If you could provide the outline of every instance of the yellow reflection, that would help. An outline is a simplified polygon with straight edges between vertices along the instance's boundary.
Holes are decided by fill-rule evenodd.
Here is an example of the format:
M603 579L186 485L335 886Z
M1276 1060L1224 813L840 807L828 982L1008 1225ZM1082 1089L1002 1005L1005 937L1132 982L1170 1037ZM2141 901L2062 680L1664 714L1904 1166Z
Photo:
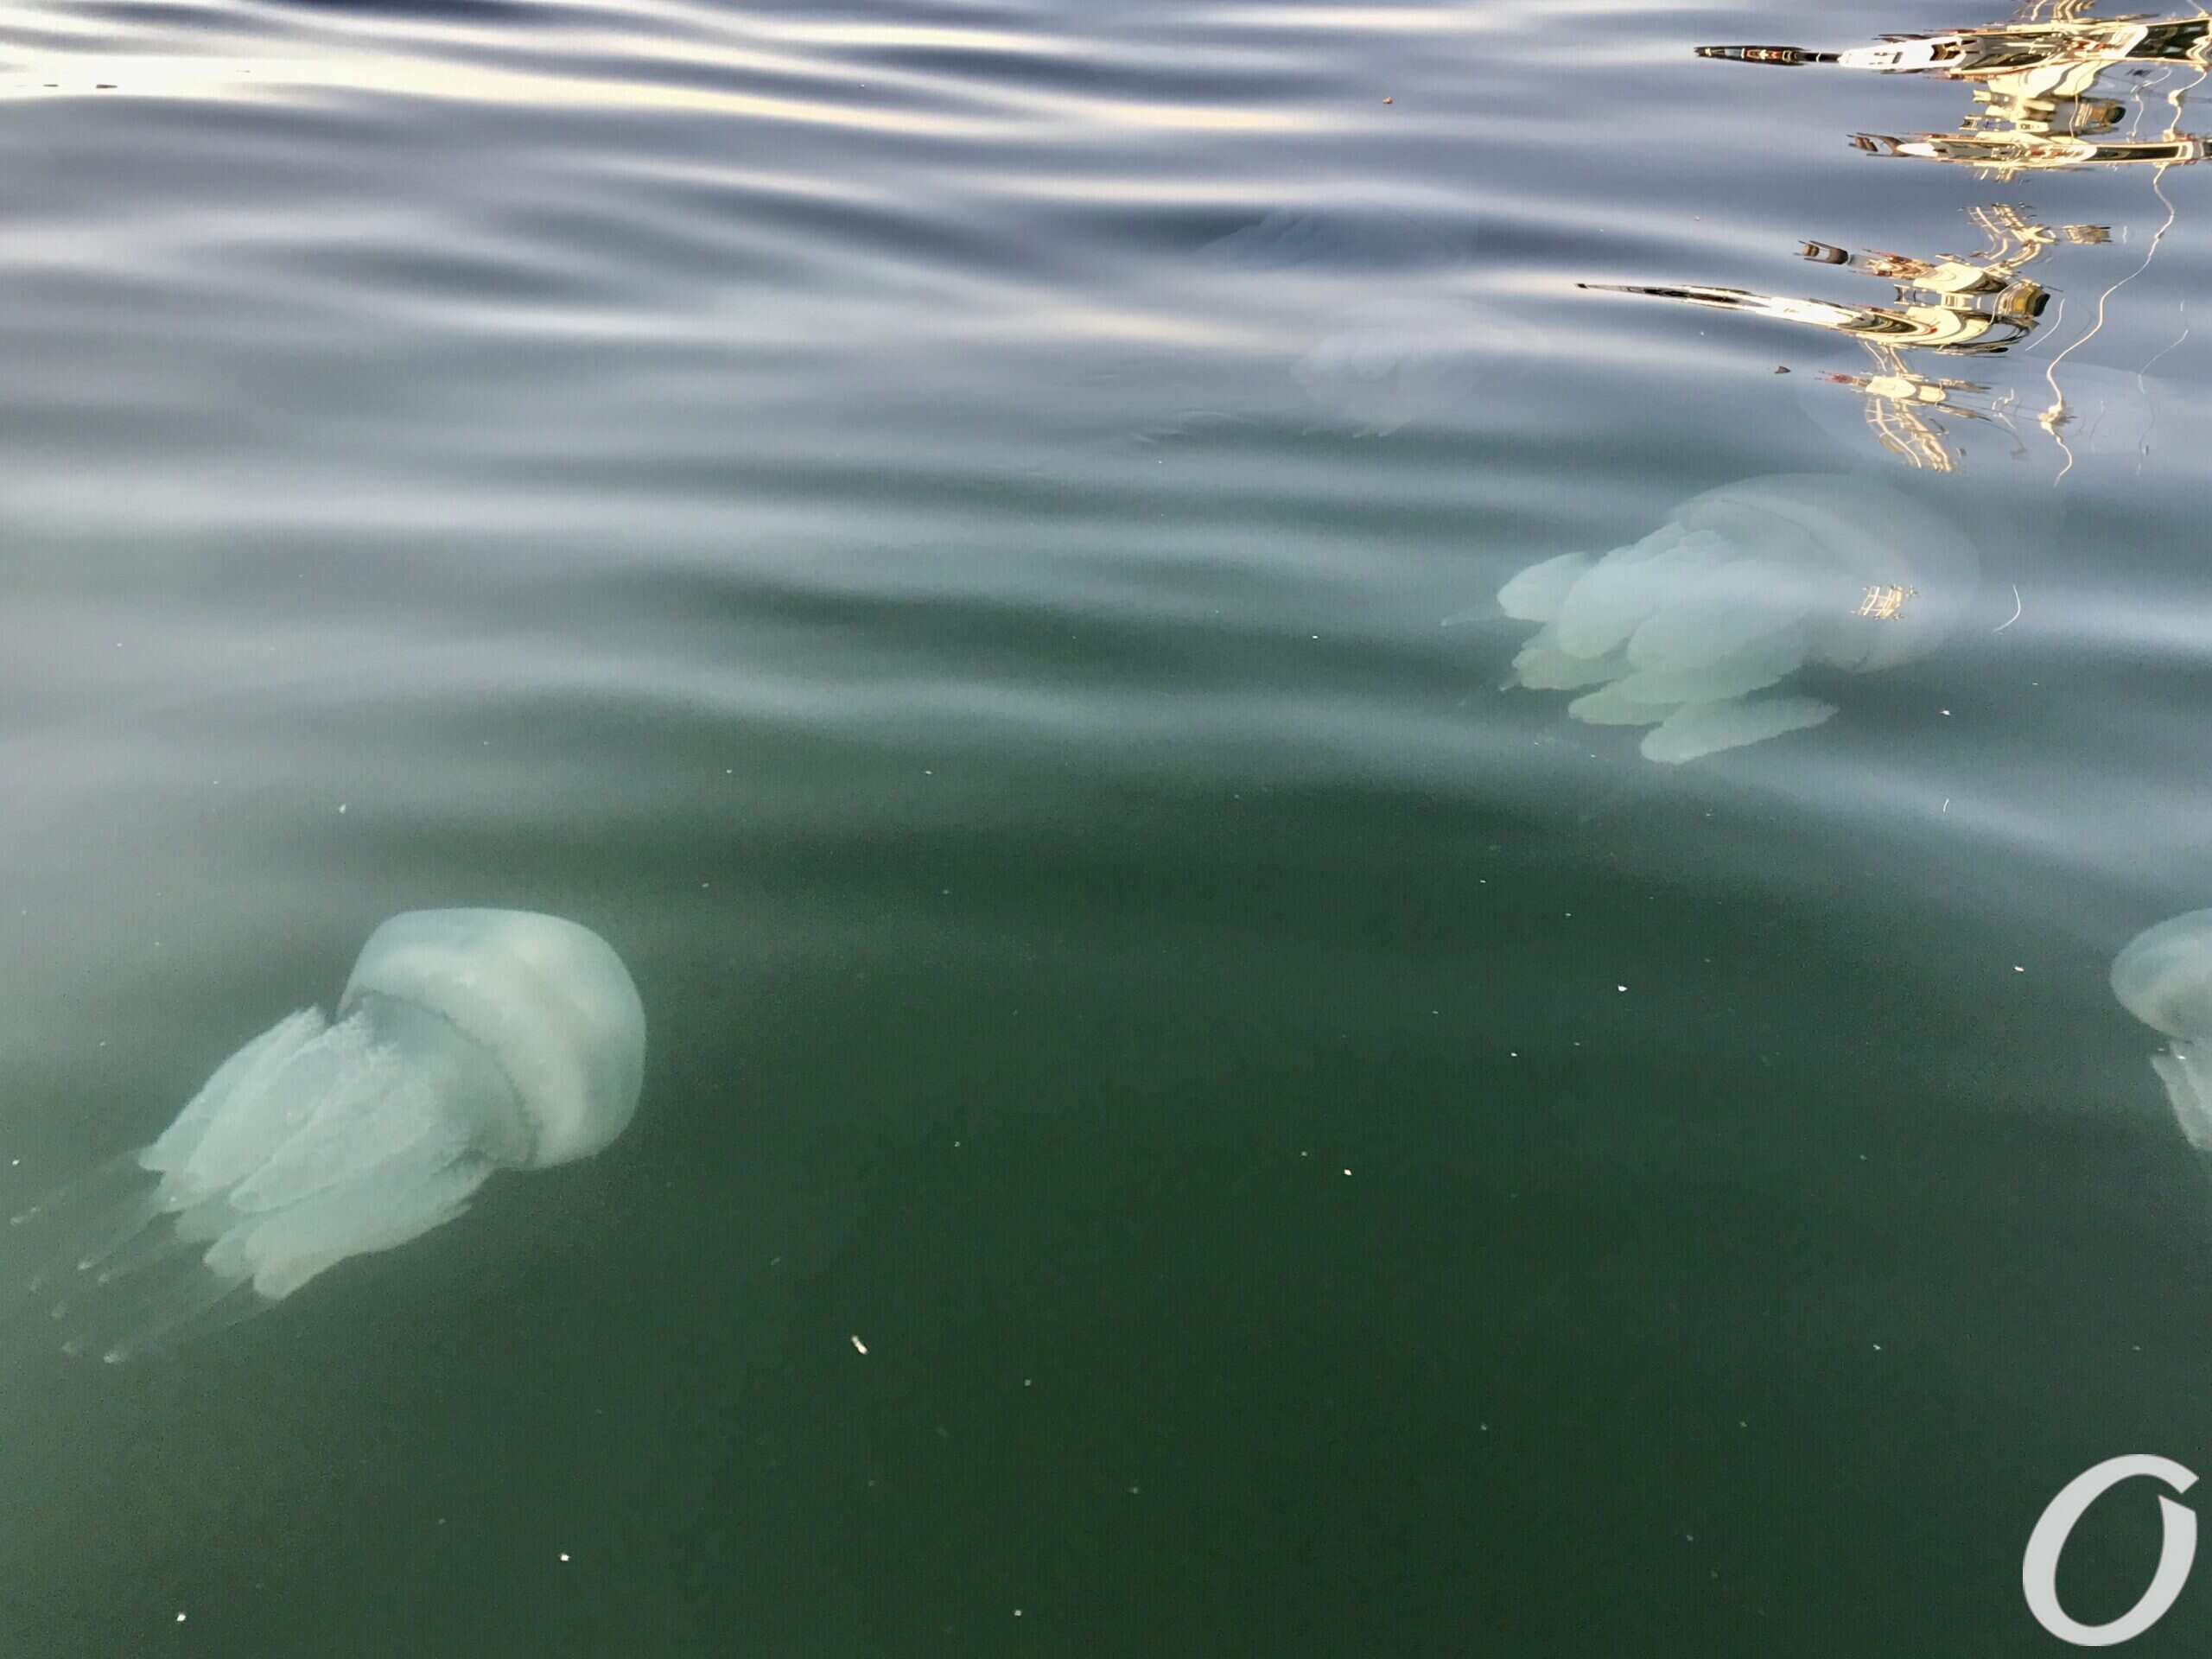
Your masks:
M2177 130L2182 99L2212 66L2212 14L2164 19L2094 20L2077 0L2033 0L2012 22L1927 35L1892 35L1868 46L1831 51L1790 47L1701 47L1699 56L1779 66L1822 65L1889 74L1921 74L1967 83L1974 105L1953 131L1908 135L1854 134L1850 142L1867 153L1972 166L1986 176L2005 180L2023 171L2146 164L2159 167L2204 159L2209 140ZM2115 73L2131 66L2186 75L2186 85L2158 86L2172 120L2149 134L2140 130L2151 100L2136 100L2143 86L2117 85Z
M1963 82L1974 103L1955 131L1899 136L1854 134L1850 142L1871 154L1973 166L1981 177L2005 183L2024 172L2147 165L2168 217L2151 240L2146 265L2174 219L2158 181L2166 167L2202 160L2212 141L2180 130L2183 104L2212 66L2212 12L2164 18L2094 19L2088 0L2025 0L2008 23L1892 37L1838 51L1786 46L1698 47L1699 56L1777 67L1826 67ZM2018 344L2058 314L2044 271L2028 269L2063 249L2109 242L2109 227L2088 223L2044 225L2026 205L1999 200L1965 210L1983 242L1969 253L1907 253L1809 241L1798 247L1803 259L1891 283L1887 300L1792 296L1691 283L1578 285L1588 289L1661 298L1822 329L1855 340L1872 359L1866 372L1823 374L1822 381L1859 394L1868 429L1884 448L1911 466L1948 472L1963 462L1956 432L1973 423L2002 428L2020 455L2022 393L1928 372L1910 354L1999 356ZM2074 421L2058 377L2068 355L2104 327L2107 302L2141 267L2099 295L2091 327L2053 358L2036 391L2029 430L2049 439L2071 465L2065 430Z
M1883 620L1895 620L1902 615L1906 602L1918 594L1917 588L1893 585L1869 585L1865 590L1862 601L1853 613L1856 616Z

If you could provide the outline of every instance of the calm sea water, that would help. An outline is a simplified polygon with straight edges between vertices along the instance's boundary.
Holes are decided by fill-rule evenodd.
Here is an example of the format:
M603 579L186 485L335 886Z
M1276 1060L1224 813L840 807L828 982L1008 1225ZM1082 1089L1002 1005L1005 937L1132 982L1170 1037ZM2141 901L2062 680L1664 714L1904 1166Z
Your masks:
M1699 60L1700 43L1818 46L2008 20L1903 0L1853 12L1779 4L849 3L35 0L0 7L0 1209L155 1136L222 1057L290 1007L331 999L375 923L416 906L511 905L585 921L631 963L652 1027L639 1116L598 1159L490 1185L464 1220L334 1272L267 1317L142 1366L67 1359L28 1298L0 1321L0 1632L11 1656L2057 1653L2023 1603L2020 1554L2042 1506L2089 1464L2130 1452L2212 1465L2212 1198L2106 972L2137 930L2212 901L2207 745L2212 169L2118 154L2191 128L2199 60L2126 57L2029 84ZM1702 490L1806 471L1873 480L1965 527L1980 556L1946 639L1884 673L1799 675L1827 723L1673 767L1506 677L1529 632L1490 600L1524 565L1632 543ZM2151 1485L2101 1502L2062 1558L2061 1596L2088 1623L2133 1604L2158 1551ZM2128 1651L2196 1653L2212 1637L2211 1582ZM2012 168L1885 152L1979 124ZM1580 283L1733 290L1712 304L1581 289Z

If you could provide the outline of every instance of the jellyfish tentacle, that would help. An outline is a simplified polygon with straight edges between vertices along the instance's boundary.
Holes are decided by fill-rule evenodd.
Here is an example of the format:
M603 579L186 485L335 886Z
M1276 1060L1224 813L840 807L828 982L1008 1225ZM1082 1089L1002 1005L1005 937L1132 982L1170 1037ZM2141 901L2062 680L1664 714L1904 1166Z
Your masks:
M53 1313L68 1333L62 1345L66 1353L103 1354L137 1333L168 1323L180 1308L201 1306L214 1292L213 1281L223 1277L213 1272L196 1252L174 1252L127 1278L103 1285L89 1274L80 1281L76 1293L58 1303ZM231 1278L222 1284L225 1290L242 1281Z
M463 1214L469 1198L493 1171L491 1165L465 1154L442 1156L428 1152L376 1166L354 1179L232 1230L208 1253L208 1263L220 1271L245 1273L264 1296L279 1300L342 1261L398 1247Z
M70 1187L14 1217L41 1252L41 1265L29 1276L29 1287L37 1294L100 1262L115 1249L126 1243L161 1213L151 1181L137 1164L135 1154L126 1154L110 1160Z
M2199 1150L2212 1150L2212 1055L2201 1042L2177 1039L2168 1052L2152 1056L2152 1065L2165 1087L2177 1122L2190 1145Z
M235 1052L219 1066L161 1136L138 1155L143 1167L164 1175L184 1169L200 1150L209 1132L221 1121L236 1119L238 1100L259 1096L272 1077L326 1030L328 1022L318 1008L308 1008L292 1013Z
M91 1274L94 1284L109 1285L143 1272L175 1256L195 1250L204 1252L207 1241L193 1239L181 1227L177 1217L163 1216L141 1229L137 1235L97 1262L80 1264L80 1270Z
M212 1274L184 1296L177 1298L162 1319L112 1341L100 1356L108 1363L129 1363L155 1357L252 1319L274 1305L245 1281L223 1281Z

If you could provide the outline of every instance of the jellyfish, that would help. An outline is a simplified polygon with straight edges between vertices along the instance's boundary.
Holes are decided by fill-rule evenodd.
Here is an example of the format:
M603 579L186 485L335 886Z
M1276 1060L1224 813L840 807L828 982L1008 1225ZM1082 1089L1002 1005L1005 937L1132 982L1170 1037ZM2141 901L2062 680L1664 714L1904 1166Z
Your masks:
M2152 1056L2152 1065L2164 1084L2177 1120L2190 1146L2212 1151L2212 1052L2206 1044L2212 1037L2212 909L2200 909L2164 921L2138 934L2115 957L2109 977L2117 1001L2140 1021L2172 1039L2168 1051Z
M1311 423L1306 429L1379 436L1446 415L1483 383L1495 390L1532 372L1541 355L1525 327L1505 321L1495 303L1466 291L1474 243L1472 232L1456 216L1367 205L1357 209L1277 209L1197 251L1197 268L1230 284L1227 298L1243 325L1266 319L1292 352L1287 368L1297 394L1288 399L1271 375L1260 379L1246 396L1253 418L1277 421L1290 409ZM1148 429L1153 438L1175 434L1173 426Z
M543 1169L596 1154L630 1122L641 1087L645 1021L634 983L613 948L584 926L548 915L484 908L404 912L381 924L361 950L331 1020L314 1007L289 1014L226 1059L158 1138L14 1219L19 1226L55 1233L50 1264L32 1282L71 1332L64 1347L120 1360L204 1334L274 1306L346 1259L398 1247L461 1216L478 1188L498 1169Z
M1546 560L1519 572L1498 591L1498 605L1510 618L1540 625L1516 658L1512 685L1581 693L1567 705L1570 715L1586 723L1648 726L1640 750L1648 760L1673 765L1823 723L1835 707L1815 697L1767 693L1809 664L1872 672L1923 654L1949 632L1972 598L1980 574L1974 543L1957 526L1893 488L1871 480L1826 475L1780 475L1743 480L1693 498L1643 539L1596 557L1575 552Z

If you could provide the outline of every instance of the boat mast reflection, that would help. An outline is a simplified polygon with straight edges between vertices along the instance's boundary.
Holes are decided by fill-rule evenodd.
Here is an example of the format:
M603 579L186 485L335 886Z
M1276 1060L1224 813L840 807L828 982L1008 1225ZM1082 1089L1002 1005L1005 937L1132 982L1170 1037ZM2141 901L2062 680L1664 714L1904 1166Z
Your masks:
M1974 104L1954 131L1899 135L1853 134L1850 143L1870 155L1970 166L1984 179L2009 183L2023 173L2150 167L2154 186L2167 167L2204 160L2212 141L2179 130L2184 99L2212 68L2212 13L2165 19L2093 19L2084 0L2029 0L2008 22L1923 35L1891 35L1866 46L1832 51L1790 46L1701 46L1700 57L1782 67L1837 67L1885 74L1915 74L1967 83ZM1995 357L2023 341L2056 312L2044 272L2025 270L2062 249L2109 243L2110 227L2094 224L2044 225L2026 206L1996 200L1966 210L1983 244L1969 254L1910 255L1808 240L1798 251L1809 262L1846 268L1892 283L1892 296L1883 303L1777 295L1696 283L1577 284L1588 291L1627 294L1754 315L1851 337L1872 359L1863 372L1828 372L1821 379L1860 394L1867 427L1885 450L1912 467L1948 473L1964 463L1957 433L1970 423L2002 429L2016 457L2026 453L2018 420L2027 397L1981 381L1928 372L1910 354ZM2033 397L2032 426L2065 451L2064 430L2075 419L2054 370L2088 334L2060 351ZM2160 130L2142 131L2154 102L2165 109Z

